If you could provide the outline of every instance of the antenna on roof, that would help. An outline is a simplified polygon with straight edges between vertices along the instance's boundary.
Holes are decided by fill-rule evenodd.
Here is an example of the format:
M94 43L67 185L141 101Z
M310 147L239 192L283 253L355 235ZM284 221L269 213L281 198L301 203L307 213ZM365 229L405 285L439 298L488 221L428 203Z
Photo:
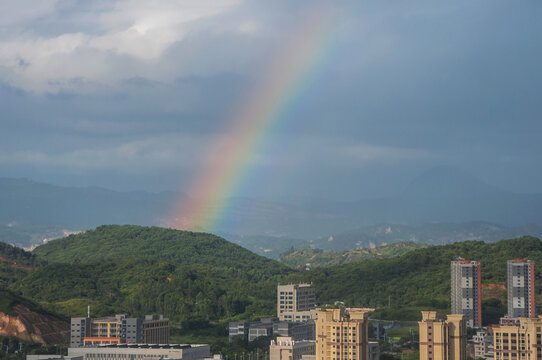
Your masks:
M88 305L87 308L87 318L90 318L90 305Z

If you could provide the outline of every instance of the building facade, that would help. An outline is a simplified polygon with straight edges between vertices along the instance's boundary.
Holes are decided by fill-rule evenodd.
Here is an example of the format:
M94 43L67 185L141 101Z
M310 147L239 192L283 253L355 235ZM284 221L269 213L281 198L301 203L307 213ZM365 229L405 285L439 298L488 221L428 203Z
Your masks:
M170 331L169 326L169 319L164 317L163 315L146 315L141 324L142 330L142 343L147 344L168 344L169 342Z
M144 319L138 318L130 318L125 315L116 315L115 317L97 318L93 319L80 317L71 319L70 342L70 347L77 347L89 345L122 343L135 344L165 344L169 343L169 320L161 315L147 315Z
M379 360L380 352L379 343L377 342L371 341L369 342L368 343L368 360Z
M315 340L315 322L312 320L304 322L290 322L282 321L274 324L273 329L273 333L274 335L290 337L295 341L304 340Z
M327 309L318 311L318 317L315 323L316 333L316 360L368 360L368 311L373 309L339 308L341 309Z
M473 353L473 357L476 359L482 358L488 360L493 359L494 355L493 339L493 335L486 330L482 330L477 332L472 339L474 349Z
M542 318L519 318L519 325L497 325L493 326L494 356L495 360L538 360L542 359Z
M451 310L452 314L465 314L468 327L482 327L481 294L481 269L480 262L461 259L451 262Z
M248 339L248 335L250 324L249 322L241 321L237 321L235 322L229 322L229 342L232 342L236 339L241 339L245 341L249 340Z
M311 319L311 310L315 308L316 299L313 284L303 283L301 284L277 285L277 316L280 321L286 321L301 322Z
M528 260L509 260L507 263L507 278L508 312L508 316L512 318L521 317L536 317L535 294L535 288L534 261Z
M420 360L467 360L466 349L467 344L466 317L464 314L454 314L448 315L446 321L438 320L436 311L422 311L422 321L419 322Z
M269 360L298 360L302 359L303 355L314 355L316 347L315 341L296 341L289 337L283 337L279 336L274 340L271 341L269 353Z
M210 357L210 345L164 345L130 344L121 344L119 345L106 345L91 347L68 348L68 356L82 356L84 360L158 360L167 359L190 360L201 360Z

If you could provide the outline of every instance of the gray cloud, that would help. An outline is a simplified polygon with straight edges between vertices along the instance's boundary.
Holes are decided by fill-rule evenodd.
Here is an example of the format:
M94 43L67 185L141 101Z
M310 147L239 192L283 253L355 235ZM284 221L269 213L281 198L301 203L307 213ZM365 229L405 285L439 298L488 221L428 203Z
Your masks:
M68 1L0 2L0 109L0 163L4 164L1 176L36 176L52 182L75 172L88 179L105 178L100 185L118 188L136 173L142 180L137 185L152 190L171 188L172 184L188 182L214 139L223 134L277 52L306 13L318 2L168 1L154 2L130 0L102 1ZM329 196L364 196L369 193L394 191L427 167L444 164L465 168L486 180L506 188L541 192L542 172L537 161L542 151L539 95L542 91L542 47L536 34L542 32L542 5L534 1L515 5L504 1L456 2L441 4L427 1L362 3L352 1L333 4L338 14L332 44L320 66L277 126L269 131L267 146L252 155L253 183L246 191L258 194L258 180L273 179L275 191L268 187L269 194L307 192L322 193L323 188L333 189ZM147 180L157 174L168 181ZM520 180L514 174L525 174Z

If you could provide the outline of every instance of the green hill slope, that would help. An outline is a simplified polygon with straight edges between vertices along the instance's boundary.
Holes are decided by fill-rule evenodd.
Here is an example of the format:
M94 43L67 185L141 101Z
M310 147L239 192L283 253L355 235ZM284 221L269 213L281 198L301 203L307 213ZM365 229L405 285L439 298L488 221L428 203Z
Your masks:
M11 287L24 295L48 304L51 309L72 316L84 314L87 304L92 305L94 315L103 315L118 312L127 312L134 315L142 315L146 313L163 313L179 321L188 318L200 317L210 320L257 315L274 314L275 284L291 270L284 265L251 252L214 235L151 227L127 226L102 226L92 231L53 241L34 250L35 256L50 263L15 284Z
M487 244L480 241L470 241L448 245L431 247L412 251L400 257L359 262L295 273L287 277L284 281L312 281L316 286L318 299L323 303L331 303L337 300L343 300L348 305L355 305L379 307L385 306L390 302L393 307L420 306L450 309L450 261L459 256L472 260L481 260L482 272L482 283L487 284L506 284L506 261L515 258L529 258L542 265L542 242L536 238L527 236L516 239L500 241L496 243ZM542 300L542 287L541 268L539 264L536 268L536 297L538 301Z
M169 261L179 264L205 264L217 267L234 267L240 270L255 272L260 268L267 274L272 273L279 273L286 268L277 262L255 254L241 247L212 234L184 231L155 227L147 227L131 225L106 225L87 232L52 241L45 245L37 247L33 252L38 257L52 263L66 263L93 264L108 260L114 260L132 257L139 257L164 261Z
M281 255L279 260L290 267L299 268L305 267L309 263L311 268L320 267L324 267L374 259L394 257L403 255L412 250L430 246L430 245L411 242L401 242L369 249L363 249L339 252L333 251L323 251L319 249L295 249Z
M0 243L0 287L7 286L12 283L27 276L30 273L36 269L42 263L35 255L20 248L1 242Z

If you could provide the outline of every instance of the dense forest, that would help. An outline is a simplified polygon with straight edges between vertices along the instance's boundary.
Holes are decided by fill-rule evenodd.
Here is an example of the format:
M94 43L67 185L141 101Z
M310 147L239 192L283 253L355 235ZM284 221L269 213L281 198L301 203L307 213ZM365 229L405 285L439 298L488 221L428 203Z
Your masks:
M315 283L318 300L323 305L342 301L348 306L369 306L378 308L373 317L417 319L420 309L427 308L448 311L450 304L450 261L458 256L482 262L482 280L484 284L505 284L506 260L513 258L528 258L542 263L542 242L532 236L486 244L480 241L470 241L448 245L414 249L399 257L359 261L335 266L316 268L310 271L292 269L278 262L259 256L214 235L159 228L158 227L122 226L102 226L92 231L67 237L39 247L30 254L21 250L4 247L3 255L12 265L15 261L28 267L25 274L7 274L0 288L8 286L15 294L35 300L47 309L68 316L82 316L90 303L93 316L127 313L134 315L150 313L162 313L171 318L174 325L189 328L212 326L236 319L251 319L275 314L276 283L307 281ZM491 323L505 312L505 300L503 294L486 291L484 295L484 323ZM540 301L542 285L539 268L537 268L537 297Z
M285 281L312 281L316 286L318 299L323 303L332 303L337 300L343 300L346 304L378 307L386 307L389 303L392 308L411 307L430 307L445 310L450 308L450 261L458 256L471 260L481 260L482 284L506 284L506 261L515 258L528 258L542 264L542 242L536 238L528 236L489 244L479 241L468 241L449 245L437 246L414 250L400 257L359 262L324 268L319 268L309 271L293 273L286 277ZM540 267L536 267L536 298L541 301L542 284ZM492 301L486 303L488 307L504 309L501 304Z
M135 315L143 315L149 313L164 313L177 322L196 317L208 320L239 317L248 318L260 315L272 315L274 311L275 287L281 277L292 271L284 265L253 253L214 235L151 227L110 225L100 227L95 230L51 242L34 250L33 254L48 263L11 287L23 295L45 303L51 309L70 316L85 314L87 304L91 304L93 314L98 315L126 312Z

